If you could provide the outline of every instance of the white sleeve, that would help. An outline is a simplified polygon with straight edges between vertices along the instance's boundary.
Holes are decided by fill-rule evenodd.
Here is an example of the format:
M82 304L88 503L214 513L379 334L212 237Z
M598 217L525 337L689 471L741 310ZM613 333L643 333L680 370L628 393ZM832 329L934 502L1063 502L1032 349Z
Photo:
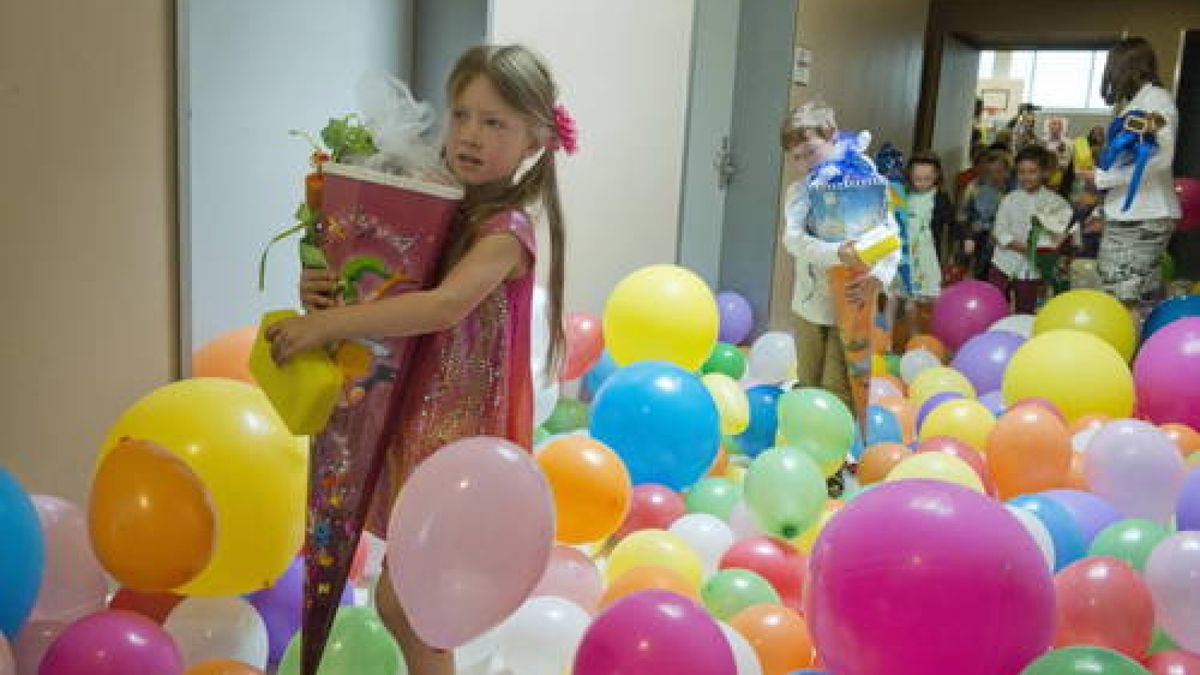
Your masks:
M799 181L789 188L789 194L785 208L785 229L782 242L786 250L798 259L811 262L822 268L827 268L838 263L838 251L840 244L835 242L826 242L815 237L808 232L807 225L810 208L807 192Z
M1010 196L1006 196L1001 202L996 214L993 235L998 245L1004 247L1015 241L1015 235L1020 229L1015 226L1014 201Z
M1175 151L1175 130L1178 125L1178 112L1168 93L1156 87L1149 96L1146 104L1138 107L1148 112L1157 112L1166 119L1166 125L1156 133L1158 148L1151 156L1147 163L1146 170L1150 172L1165 170L1169 171L1173 164ZM1097 167L1095 174L1095 182L1098 189L1103 190L1130 184L1134 168L1131 164L1106 170Z

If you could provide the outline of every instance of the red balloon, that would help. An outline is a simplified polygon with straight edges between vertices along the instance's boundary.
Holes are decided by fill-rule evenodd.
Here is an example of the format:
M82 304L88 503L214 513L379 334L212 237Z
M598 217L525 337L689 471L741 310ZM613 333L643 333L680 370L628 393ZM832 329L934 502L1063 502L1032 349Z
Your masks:
M1127 562L1113 557L1101 556L1079 560L1059 572L1054 579L1057 601L1057 625L1055 647L1087 645L1104 647L1124 654L1136 660L1145 654L1151 643L1154 625L1154 608L1149 590L1139 574Z
M565 328L565 355L559 377L560 381L569 381L582 377L598 360L602 353L604 345L601 320L596 316L585 313L572 313L567 318Z
M140 614L161 625L169 614L185 597L169 592L146 592L123 587L118 590L109 603L109 610L126 610Z
M996 487L988 470L983 456L980 452L964 442L952 437L944 436L937 436L922 441L916 448L916 453L931 452L941 452L954 456L968 464L980 478L986 493L990 495L996 495Z
M669 488L659 484L648 483L634 487L629 512L624 522L613 536L613 540L617 541L634 532L645 529L660 529L667 530L674 521L686 514L686 506L682 496Z
M1144 663L1152 675L1200 675L1200 655L1193 654L1182 651L1168 651L1155 654Z
M786 606L798 612L802 612L802 597L807 563L805 557L786 542L769 536L757 536L744 539L736 543L725 553L719 564L719 569L741 569L755 572L771 584Z
M1200 229L1200 178L1179 177L1175 181L1176 191L1179 198L1182 214L1177 226L1178 231L1190 231Z

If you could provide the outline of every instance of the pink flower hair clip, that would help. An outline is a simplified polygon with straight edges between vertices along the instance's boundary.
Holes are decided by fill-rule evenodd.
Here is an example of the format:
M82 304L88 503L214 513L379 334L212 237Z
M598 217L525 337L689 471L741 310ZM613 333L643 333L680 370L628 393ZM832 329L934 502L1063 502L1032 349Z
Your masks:
M553 107L554 117L554 138L548 143L551 150L562 150L569 154L574 154L578 149L578 134L575 121L564 105L558 104Z

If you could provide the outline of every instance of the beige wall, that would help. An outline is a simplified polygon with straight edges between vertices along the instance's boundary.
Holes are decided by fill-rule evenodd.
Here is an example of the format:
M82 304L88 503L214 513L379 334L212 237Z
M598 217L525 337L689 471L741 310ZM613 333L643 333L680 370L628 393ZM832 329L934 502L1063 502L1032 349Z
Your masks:
M800 0L797 16L796 44L811 49L813 55L809 87L793 87L791 99L793 105L812 98L821 98L836 109L840 128L849 130L868 129L874 134L876 148L884 141L891 141L907 153L913 137L920 87L924 40L929 0ZM791 322L792 257L779 246L775 262L771 308L772 326L785 329ZM797 178L785 171L784 184L789 184Z
M167 0L96 2L60 0L8 0L0 5L0 142L0 217L5 253L0 275L4 313L0 342L0 461L34 492L58 494L74 500L83 500L97 446L110 422L137 397L169 379L173 368L174 321L173 256L174 208L172 3Z

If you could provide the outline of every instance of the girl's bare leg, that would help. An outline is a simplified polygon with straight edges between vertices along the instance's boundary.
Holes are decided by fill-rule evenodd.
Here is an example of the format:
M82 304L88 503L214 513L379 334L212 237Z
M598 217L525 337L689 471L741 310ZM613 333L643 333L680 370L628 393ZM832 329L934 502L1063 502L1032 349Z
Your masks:
M404 655L410 675L455 675L455 668L452 652L435 649L422 642L413 630L405 614L385 573L377 585L375 594L376 608L383 622L397 640Z

